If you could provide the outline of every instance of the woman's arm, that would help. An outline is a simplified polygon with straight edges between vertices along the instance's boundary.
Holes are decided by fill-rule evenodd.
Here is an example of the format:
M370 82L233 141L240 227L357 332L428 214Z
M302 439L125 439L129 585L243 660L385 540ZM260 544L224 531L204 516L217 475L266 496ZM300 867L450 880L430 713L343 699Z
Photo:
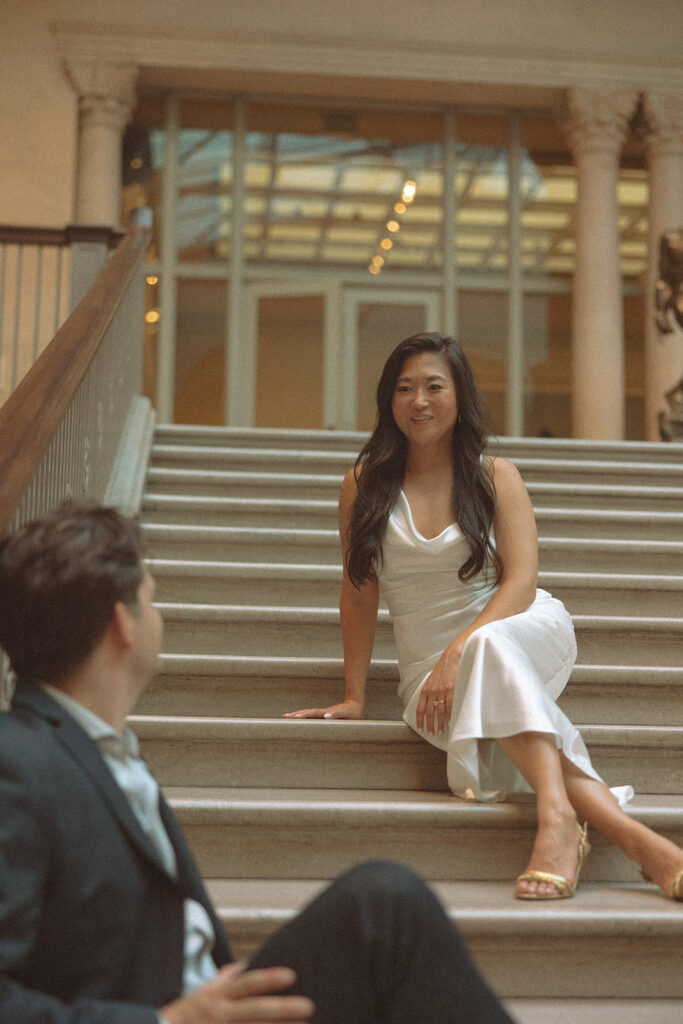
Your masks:
M503 564L503 571L499 586L487 604L466 630L462 631L445 650L424 686L416 711L418 729L426 728L431 733L443 731L450 716L456 676L465 641L479 628L489 622L505 618L523 611L533 602L536 592L538 568L537 534L534 513L525 485L516 467L505 458L493 458L493 478L497 501L494 522L496 545Z
M340 611L344 656L345 682L345 701L326 708L309 708L286 714L285 718L315 718L358 719L363 715L366 682L374 641L379 600L379 587L376 579L368 579L357 589L349 579L346 564L348 548L348 537L352 508L357 495L357 487L354 469L345 475L341 490L339 504L339 526L343 563L343 577L340 601Z

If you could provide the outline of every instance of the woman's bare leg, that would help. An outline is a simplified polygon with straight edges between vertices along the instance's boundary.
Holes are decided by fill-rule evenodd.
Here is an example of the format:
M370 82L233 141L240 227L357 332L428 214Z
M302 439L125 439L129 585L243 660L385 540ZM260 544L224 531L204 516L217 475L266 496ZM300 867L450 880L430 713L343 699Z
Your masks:
M644 874L669 894L672 881L683 868L683 851L674 843L638 822L625 813L605 784L586 775L557 749L554 737L549 734L527 732L500 739L498 743L537 794L538 828L527 871L537 870L560 875L570 881L574 879L578 858L577 819L584 820L616 844L629 858L640 866ZM518 883L517 892L552 896L553 886L548 883L526 881Z
M537 801L538 828L527 871L535 870L559 875L571 882L575 876L578 860L578 834L576 812L566 788L563 767L554 737L544 733L527 732L496 740L535 792ZM522 881L517 884L516 891L521 894L552 896L556 889L550 882Z
M567 795L578 817L585 820L618 846L633 861L639 865L646 876L661 887L668 895L671 884L677 873L683 870L683 851L675 844L633 819L624 812L608 788L602 783L583 774L574 764L561 754L561 762Z

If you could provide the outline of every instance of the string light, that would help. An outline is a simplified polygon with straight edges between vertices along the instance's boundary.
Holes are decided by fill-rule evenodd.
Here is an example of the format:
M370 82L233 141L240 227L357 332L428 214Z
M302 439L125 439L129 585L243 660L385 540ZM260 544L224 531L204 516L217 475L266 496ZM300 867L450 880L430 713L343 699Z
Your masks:
M402 187L401 200L394 204L393 211L399 217L405 213L408 205L412 203L415 198L417 190L416 182L411 179L406 179ZM368 267L369 272L375 275L380 273L385 262L380 250L387 252L393 248L394 243L391 238L385 237L379 243L377 254L372 259ZM391 233L399 232L401 226L399 221L391 218L386 224L386 230Z
M408 203L412 202L415 197L416 191L416 182L409 180L403 185L402 198L403 202Z

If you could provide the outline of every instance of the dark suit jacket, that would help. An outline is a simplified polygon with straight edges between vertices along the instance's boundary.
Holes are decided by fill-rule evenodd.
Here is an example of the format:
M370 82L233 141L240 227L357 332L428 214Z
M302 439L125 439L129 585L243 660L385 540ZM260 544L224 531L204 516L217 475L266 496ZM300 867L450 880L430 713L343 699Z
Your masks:
M177 856L178 881L168 877L95 744L66 711L39 688L18 685L11 712L0 715L0 1024L156 1024L155 1009L181 995L184 951L184 897L191 896L207 908L216 932L215 961L220 965L230 960L228 942L208 899L195 864L172 813L162 798L162 816Z

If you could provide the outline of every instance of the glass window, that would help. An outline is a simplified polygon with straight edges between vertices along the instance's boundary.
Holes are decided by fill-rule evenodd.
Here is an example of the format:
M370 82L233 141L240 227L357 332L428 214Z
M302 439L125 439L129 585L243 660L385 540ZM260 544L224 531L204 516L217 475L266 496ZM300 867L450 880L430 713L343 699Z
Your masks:
M440 265L442 173L440 136L441 118L429 115L425 120L414 115L374 114L252 105L249 109L246 173L247 197L246 259L253 264L298 268L304 265L341 270L362 270L376 276L398 269L429 269Z
M527 294L524 298L525 379L524 426L525 435L539 437L571 437L571 296L567 294Z
M461 290L458 299L459 322L458 337L472 368L476 382L485 399L486 409L486 426L489 433L499 436L505 433L505 369L507 336L508 306L506 293L468 290Z
M456 202L455 255L457 268L464 274L500 274L506 272L508 248L508 207L509 187L507 122L502 118L461 116L456 121L456 165L455 178Z
M625 435L627 440L642 440L645 436L645 400L644 391L645 369L645 340L644 336L645 302L643 295L628 295L624 301L625 368L626 390L626 428Z
M426 306L422 303L393 303L388 295L386 301L367 301L359 302L356 309L358 348L357 373L358 389L358 401L357 430L370 431L375 427L377 413L376 392L384 364L390 353L401 340L428 328Z
M322 368L325 303L322 295L281 295L260 297L258 301L257 348L256 426L271 427L321 428L322 423Z
M230 103L185 99L180 104L178 137L177 194L175 213L177 256L178 262L226 262L230 257L232 233L233 138L232 126L232 107Z
M220 425L224 420L225 343L227 306L225 282L219 280L181 279L177 283L177 321L175 355L175 387L174 420L178 423Z
M525 276L572 275L574 268L574 212L577 195L576 172L565 135L555 119L530 118L523 121L520 180L521 200L521 255L522 271Z

